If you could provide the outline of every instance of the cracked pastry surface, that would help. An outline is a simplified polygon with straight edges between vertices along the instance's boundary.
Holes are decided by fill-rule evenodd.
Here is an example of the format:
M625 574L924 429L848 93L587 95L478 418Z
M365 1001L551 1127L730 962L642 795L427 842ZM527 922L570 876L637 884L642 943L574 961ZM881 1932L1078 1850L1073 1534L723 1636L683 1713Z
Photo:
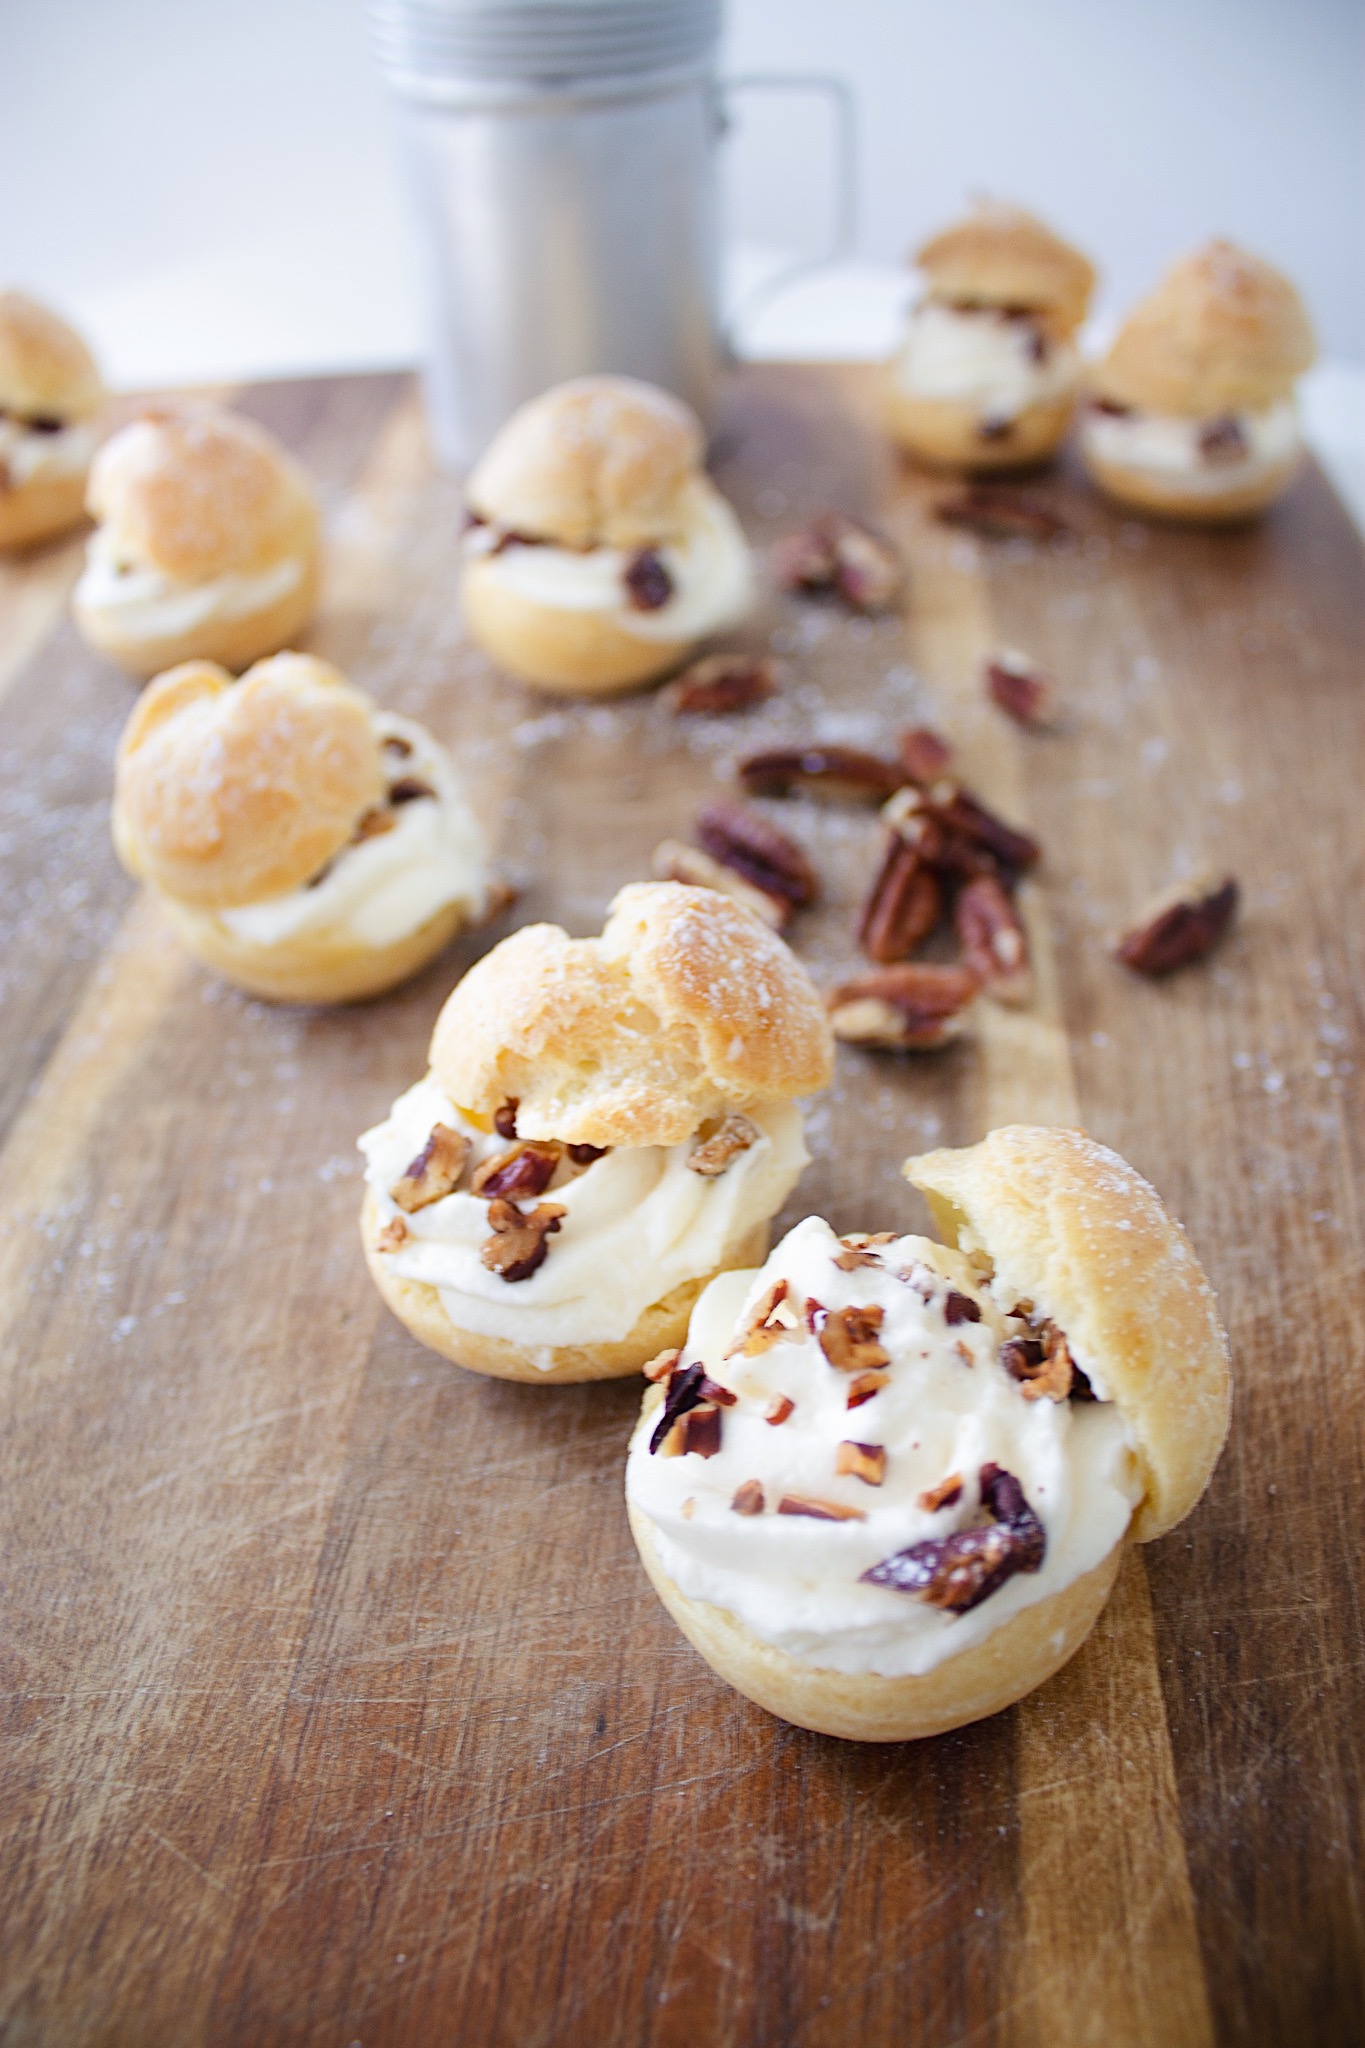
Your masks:
M83 521L85 480L99 441L98 418L105 397L95 362L79 335L51 311L16 290L0 291L0 548L31 545L77 526Z

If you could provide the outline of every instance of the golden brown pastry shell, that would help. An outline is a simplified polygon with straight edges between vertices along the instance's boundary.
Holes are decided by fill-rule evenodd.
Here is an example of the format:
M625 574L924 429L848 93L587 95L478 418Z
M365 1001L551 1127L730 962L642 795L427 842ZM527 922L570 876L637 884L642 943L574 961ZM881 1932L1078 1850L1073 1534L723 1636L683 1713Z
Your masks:
M281 1004L345 1004L363 1001L391 990L416 975L465 929L470 920L467 905L458 902L444 906L413 932L381 946L369 946L342 932L305 933L270 946L248 941L225 929L212 914L197 911L153 890L155 896L189 950L204 965L257 998Z
M84 504L87 471L82 470L72 474L52 477L34 476L18 486L0 492L0 550L16 550L33 546L79 528L86 520Z
M755 1226L713 1271L683 1283L645 1311L626 1338L592 1345L568 1345L552 1348L550 1365L541 1369L533 1352L508 1340L460 1330L448 1319L436 1288L395 1275L386 1256L377 1249L378 1213L373 1194L367 1190L361 1214L361 1236L369 1269L386 1304L418 1341L456 1364L486 1376L535 1384L568 1384L635 1375L658 1351L684 1343L693 1304L717 1272L761 1265L768 1248L768 1222Z
M1148 470L1101 459L1082 444L1082 455L1086 469L1097 486L1117 504L1163 519L1189 525L1220 525L1255 518L1286 491L1304 464L1304 452L1299 448L1278 463L1258 473L1255 479L1220 491L1194 493L1177 489Z
M55 417L68 422L90 417L100 409L105 397L97 365L82 337L55 313L23 293L11 289L0 292L0 408L27 417Z
M661 678L682 663L694 644L691 640L651 641L629 634L605 614L544 606L502 586L484 563L475 560L464 568L460 599L471 636L504 668L539 689L572 695L613 695Z
M980 412L959 400L911 397L897 381L893 368L885 378L885 411L889 430L898 444L921 464L935 469L976 474L992 474L1036 465L1051 459L1067 435L1075 406L1075 395L1033 401L1012 423L1007 436L985 442L979 432Z
M77 624L87 642L132 675L145 680L192 658L211 660L236 673L263 657L296 646L314 610L319 580L319 559L316 537L305 556L302 577L288 592L256 611L228 619L211 619L177 634L157 636L140 635L123 630L106 610L88 610L77 601L72 602Z
M1069 337L1084 320L1096 275L1087 258L1027 211L998 202L982 202L963 218L940 231L916 251L914 261L928 282L930 296L947 302L1021 307L1033 310L1056 339Z

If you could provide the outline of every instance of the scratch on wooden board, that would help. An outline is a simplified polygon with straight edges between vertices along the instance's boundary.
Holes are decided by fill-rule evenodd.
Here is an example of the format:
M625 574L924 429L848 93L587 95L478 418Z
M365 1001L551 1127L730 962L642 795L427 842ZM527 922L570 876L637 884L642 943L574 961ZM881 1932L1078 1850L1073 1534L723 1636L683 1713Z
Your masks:
M144 1821L141 1829L196 1874L205 1883L225 1896L231 1896L229 1887L151 1825Z

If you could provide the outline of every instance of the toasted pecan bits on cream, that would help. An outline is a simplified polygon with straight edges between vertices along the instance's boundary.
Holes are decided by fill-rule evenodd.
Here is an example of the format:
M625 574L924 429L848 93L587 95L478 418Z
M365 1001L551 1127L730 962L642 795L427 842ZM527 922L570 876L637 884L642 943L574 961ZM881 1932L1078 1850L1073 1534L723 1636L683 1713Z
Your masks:
M457 1185L469 1154L469 1139L464 1135L437 1121L423 1147L389 1190L390 1199L405 1213L411 1214L450 1194Z
M705 1178L714 1178L724 1173L735 1159L757 1142L761 1134L757 1125L748 1117L731 1112L711 1134L704 1134L688 1160L689 1170Z
M862 1575L866 1583L912 1594L935 1607L962 1614L981 1604L1015 1572L1038 1573L1042 1568L1048 1546L1043 1526L1026 1500L1017 1479L996 1464L983 1465L978 1480L981 1508L987 1522L941 1537L926 1538L882 1561Z

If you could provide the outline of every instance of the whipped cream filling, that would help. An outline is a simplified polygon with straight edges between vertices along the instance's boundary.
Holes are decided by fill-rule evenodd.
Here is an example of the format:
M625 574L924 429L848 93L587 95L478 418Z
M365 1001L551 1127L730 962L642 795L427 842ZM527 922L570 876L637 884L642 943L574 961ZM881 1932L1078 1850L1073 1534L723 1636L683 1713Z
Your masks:
M913 309L894 367L898 382L910 397L948 400L972 407L986 421L1011 422L1035 402L1058 398L1074 388L1079 374L1079 358L1072 344L1052 341L1032 321L989 308L962 308L929 299Z
M0 415L0 487L18 488L36 479L54 479L81 474L88 468L98 444L98 432L93 424L77 421L54 431L41 431L17 417Z
M875 1249L877 1263L844 1271L834 1262L847 1248L822 1219L808 1218L785 1236L759 1273L723 1273L706 1288L693 1313L683 1364L701 1360L709 1377L736 1395L735 1405L721 1407L719 1451L649 1454L658 1412L646 1415L633 1436L627 1464L627 1498L653 1523L663 1568L684 1594L727 1610L767 1643L820 1668L894 1676L926 1672L1099 1564L1123 1535L1142 1490L1129 1434L1119 1410L1105 1402L1029 1400L998 1359L1009 1326L964 1256L912 1235ZM862 1582L862 1573L920 1540L947 1536L978 1519L981 1467L992 1462L1016 1477L1047 1538L1041 1570L1017 1572L970 1610L953 1614L909 1594ZM878 1341L889 1356L884 1387L850 1410L851 1374L830 1364L808 1324L811 1300L827 1309L881 1308ZM777 1279L787 1282L794 1334L753 1355L724 1355ZM843 1442L879 1447L886 1457L880 1486L835 1468ZM859 1511L864 1519L824 1520L776 1509L785 1496ZM750 1480L763 1489L763 1512L742 1515L730 1504ZM954 1474L963 1482L960 1498L937 1509L923 1501ZM948 1320L950 1289L975 1305L980 1320ZM795 1404L780 1424L766 1418L777 1395Z
M752 600L752 573L748 546L732 507L706 478L698 478L688 489L681 539L660 544L655 550L672 583L672 595L658 608L644 611L628 602L624 578L633 553L605 546L579 552L550 544L507 542L489 526L473 527L463 541L467 559L482 561L484 574L525 601L560 610L600 613L623 632L647 641L692 640L718 630L745 614Z
M472 919L482 913L489 885L484 839L448 755L419 724L388 712L376 715L375 728L381 740L398 742L386 752L392 782L408 777L429 785L435 796L413 798L391 809L392 828L347 846L318 879L281 897L214 912L220 924L237 938L267 947L305 935L336 934L376 948L406 937L451 902L464 902Z
M74 594L74 603L88 615L104 615L121 632L151 639L175 637L213 620L239 618L264 610L302 582L307 565L304 556L288 557L266 570L250 574L232 572L191 585L130 558L107 529L100 528L88 542L86 566Z
M1084 414L1081 429L1083 450L1098 461L1143 470L1192 495L1217 495L1245 483L1251 483L1298 452L1303 445L1297 409L1292 397L1260 412L1241 412L1210 420L1162 415L1136 410L1117 414L1092 406Z
M436 1287L444 1310L457 1329L516 1342L548 1370L555 1346L622 1340L646 1310L682 1283L712 1272L749 1231L776 1212L808 1162L799 1109L785 1103L748 1112L761 1136L710 1180L692 1171L687 1162L695 1146L614 1148L538 1199L562 1205L565 1213L543 1264L529 1278L510 1283L483 1265L479 1252L489 1236L488 1203L462 1188L403 1218L410 1236L397 1252L383 1254L396 1275ZM507 1149L505 1140L482 1131L453 1104L430 1075L397 1100L388 1118L358 1140L382 1224L402 1214L388 1192L425 1145L435 1123L442 1122L470 1138L471 1150L463 1181L483 1159Z

